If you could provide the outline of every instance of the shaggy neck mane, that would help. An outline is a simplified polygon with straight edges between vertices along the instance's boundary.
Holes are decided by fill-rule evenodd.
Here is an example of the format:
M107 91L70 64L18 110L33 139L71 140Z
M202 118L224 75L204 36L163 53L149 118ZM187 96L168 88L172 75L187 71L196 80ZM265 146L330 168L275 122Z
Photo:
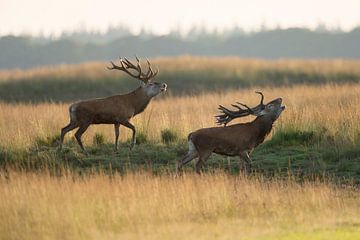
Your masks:
M135 110L135 115L140 113L143 112L150 102L150 101L152 98L153 97L149 97L145 92L142 87L140 87L133 91L135 101L133 102L133 106Z
M261 117L257 117L253 122L258 128L259 129L259 133L257 141L256 146L262 143L265 139L267 135L271 132L273 125L274 121L269 118L270 117L264 116L259 116Z

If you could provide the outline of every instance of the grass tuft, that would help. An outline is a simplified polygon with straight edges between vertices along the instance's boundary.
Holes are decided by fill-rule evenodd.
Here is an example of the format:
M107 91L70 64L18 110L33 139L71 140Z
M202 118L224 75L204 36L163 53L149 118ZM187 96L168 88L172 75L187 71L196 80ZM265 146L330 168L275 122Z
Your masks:
M178 138L180 138L178 133L174 130L170 129L165 129L161 131L161 141L166 144L174 143L180 139Z
M105 136L101 133L95 133L95 135L93 137L93 144L99 146L103 145L105 142Z

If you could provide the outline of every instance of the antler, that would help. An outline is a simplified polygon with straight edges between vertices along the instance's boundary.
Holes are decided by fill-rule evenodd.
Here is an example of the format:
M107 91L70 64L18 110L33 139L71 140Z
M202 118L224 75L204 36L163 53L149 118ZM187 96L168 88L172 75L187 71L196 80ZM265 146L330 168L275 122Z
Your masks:
M148 82L158 74L159 70L157 69L155 73L154 73L150 63L148 59L146 59L148 64L148 71L145 73L142 72L142 69L140 63L140 59L136 56L135 55L136 61L137 61L135 66L131 61L130 61L126 58L124 58L124 59L120 57L120 63L121 67L115 64L111 61L110 62L112 66L110 67L106 67L110 70L114 70L114 69L123 71L130 75L131 76L140 80L146 83ZM135 70L138 74L134 74L128 70L132 69Z
M260 104L253 108L251 108L244 104L243 103L237 102L238 105L234 104L230 104L234 107L238 109L237 111L233 111L226 108L221 105L219 105L219 111L224 114L218 115L216 117L216 123L219 125L225 124L223 125L225 126L231 121L236 118L243 117L250 115L257 115L260 111L264 109L265 105L263 103L264 97L262 93L260 92L256 92L256 93L261 95L261 99ZM246 109L241 108L241 106L245 108Z

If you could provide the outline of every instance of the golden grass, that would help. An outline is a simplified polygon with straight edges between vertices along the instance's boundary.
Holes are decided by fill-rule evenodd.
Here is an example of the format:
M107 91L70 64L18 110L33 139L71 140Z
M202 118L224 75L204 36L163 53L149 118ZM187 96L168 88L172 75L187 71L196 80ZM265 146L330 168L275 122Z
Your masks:
M37 174L10 172L9 175L1 174L0 183L0 239L151 239L356 239L360 237L358 227L360 223L360 192L355 189L342 189L326 183L314 182L296 183L292 181L264 181L259 178L248 179L241 176L235 177L220 173L200 176L188 175L178 178L167 176L156 177L145 173L130 174L123 176L115 175L111 177L101 174L84 177L77 177L69 173L61 177L52 177L46 173ZM316 238L312 238L313 233Z
M360 131L360 112L357 108L360 104L360 85L356 84L347 85L332 85L310 86L278 87L229 91L218 93L202 93L196 96L174 97L164 98L160 97L149 105L145 112L134 118L133 122L139 131L144 132L152 141L160 141L161 130L169 128L176 130L184 138L192 131L199 128L215 126L214 116L217 112L218 103L229 107L231 103L239 101L252 105L258 104L259 96L253 92L259 90L263 91L266 97L265 102L277 97L282 97L287 108L276 124L275 131L284 128L293 128L306 131L316 130L328 135L336 140L338 144L354 144L358 139ZM52 103L38 104L14 104L0 103L0 146L8 148L25 148L31 146L38 137L42 138L60 133L60 129L68 123L68 104L56 104ZM84 136L85 142L89 145L95 132L103 134L110 143L114 139L113 126L109 125L91 126ZM130 137L130 130L121 127L119 138L123 141ZM250 118L242 120L247 122ZM74 135L70 132L69 136Z
M221 71L224 76L229 75L244 76L248 77L262 70L269 70L273 71L280 70L289 71L294 73L301 72L312 74L329 75L334 75L343 73L348 74L360 75L360 60L333 59L323 60L302 60L296 59L272 60L250 59L244 59L236 57L224 57L220 58L184 56L179 57L160 57L151 60L152 64L160 68L162 73L184 72L199 71L204 71L217 72ZM22 79L41 78L45 77L50 78L75 78L98 79L111 76L122 77L118 72L106 71L106 67L110 62L90 62L80 64L48 66L35 68L27 70L0 70L0 81Z

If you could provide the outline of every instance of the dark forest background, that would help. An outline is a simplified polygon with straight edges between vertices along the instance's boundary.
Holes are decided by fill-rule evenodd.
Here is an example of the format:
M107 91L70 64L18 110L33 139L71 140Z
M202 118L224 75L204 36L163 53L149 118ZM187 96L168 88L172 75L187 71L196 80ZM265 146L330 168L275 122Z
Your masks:
M315 59L324 58L360 58L360 26L348 32L340 30L329 30L325 27L319 27L314 30L302 28L278 29L269 30L263 29L256 32L245 32L238 27L228 31L208 31L202 28L196 27L183 34L175 30L166 35L159 36L143 30L138 34L134 34L126 27L121 26L110 28L104 33L81 31L66 33L56 37L46 36L1 36L0 41L0 69L23 68L29 68L42 65L69 64L90 61L106 61L117 58L119 55L131 57L135 54L144 57L175 56L184 55L211 56L238 56L244 58L263 58L268 59L291 58Z

